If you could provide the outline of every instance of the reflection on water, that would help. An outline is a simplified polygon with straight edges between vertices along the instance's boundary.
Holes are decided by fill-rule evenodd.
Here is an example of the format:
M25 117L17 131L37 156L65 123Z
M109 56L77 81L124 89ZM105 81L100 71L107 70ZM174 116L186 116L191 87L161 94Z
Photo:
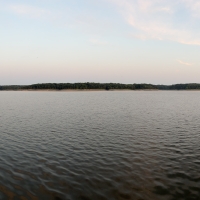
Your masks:
M111 200L132 199L144 200L177 199L200 199L200 110L200 92L139 91L135 92L130 91L122 92L112 91L106 92L0 92L0 195L0 199L49 199L58 200L62 199L99 200L107 199Z

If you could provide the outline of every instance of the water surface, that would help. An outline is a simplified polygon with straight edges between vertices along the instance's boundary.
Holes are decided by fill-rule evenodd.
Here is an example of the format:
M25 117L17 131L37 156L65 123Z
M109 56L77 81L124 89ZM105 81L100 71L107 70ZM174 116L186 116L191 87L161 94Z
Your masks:
M200 95L199 91L111 91L77 92L5 92L0 92L0 199L40 199L103 200L119 200L126 199L137 200L200 199Z

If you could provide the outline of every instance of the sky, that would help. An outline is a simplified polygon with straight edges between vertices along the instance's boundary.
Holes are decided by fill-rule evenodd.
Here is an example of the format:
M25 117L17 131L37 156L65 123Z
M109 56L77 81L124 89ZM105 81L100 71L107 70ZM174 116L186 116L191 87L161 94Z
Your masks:
M185 83L200 83L200 0L154 0L0 0L0 85L21 85L39 83L97 82L136 83L166 84Z

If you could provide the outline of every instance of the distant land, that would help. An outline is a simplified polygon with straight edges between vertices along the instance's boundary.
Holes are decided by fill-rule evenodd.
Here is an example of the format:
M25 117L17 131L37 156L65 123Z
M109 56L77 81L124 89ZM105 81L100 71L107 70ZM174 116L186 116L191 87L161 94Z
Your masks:
M200 84L194 83L183 84L165 85L142 84L131 84L111 83L99 83L88 82L84 83L44 83L40 84L24 85L0 85L0 89L1 91L10 90L16 90L14 91L21 90L200 90Z

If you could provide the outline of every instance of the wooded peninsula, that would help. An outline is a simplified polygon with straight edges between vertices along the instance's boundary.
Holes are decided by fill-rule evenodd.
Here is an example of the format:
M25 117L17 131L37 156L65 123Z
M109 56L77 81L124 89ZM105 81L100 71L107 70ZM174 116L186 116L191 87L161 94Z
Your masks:
M2 85L0 86L0 90L28 90L200 90L200 84L194 83L184 84L164 85L143 84L131 84L111 83L99 83L87 82L85 83L44 83L40 84L24 85Z

